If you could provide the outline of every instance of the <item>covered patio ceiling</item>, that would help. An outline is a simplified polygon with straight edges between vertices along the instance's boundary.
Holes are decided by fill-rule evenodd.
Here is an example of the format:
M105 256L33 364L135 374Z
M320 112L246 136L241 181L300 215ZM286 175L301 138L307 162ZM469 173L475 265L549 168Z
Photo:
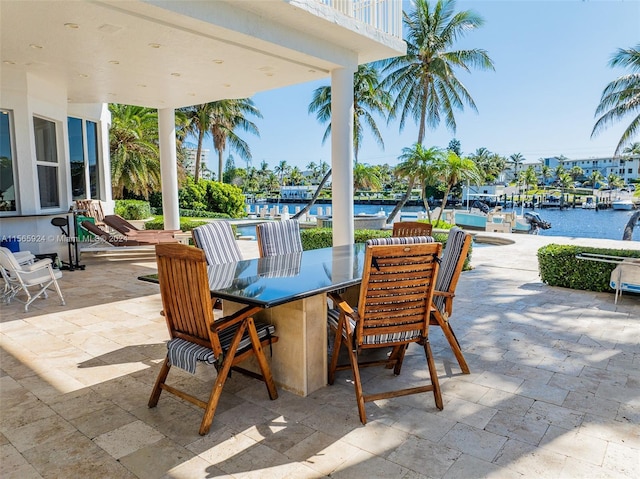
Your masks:
M5 87L20 89L25 73L55 81L66 90L69 103L122 103L158 108L174 108L229 98L249 97L258 92L328 77L331 70L349 64L354 58L361 63L398 55L404 52L405 44L402 40L358 22L315 0L286 0L185 2L157 1L4 1L0 2L1 57L1 79Z

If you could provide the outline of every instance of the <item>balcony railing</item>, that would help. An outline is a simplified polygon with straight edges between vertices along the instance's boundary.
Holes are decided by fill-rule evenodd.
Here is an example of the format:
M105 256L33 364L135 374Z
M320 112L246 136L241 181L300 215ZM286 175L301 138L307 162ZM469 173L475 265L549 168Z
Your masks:
M335 9L346 15L371 26L386 33L394 36L398 38L402 38L402 1L398 0L316 0Z

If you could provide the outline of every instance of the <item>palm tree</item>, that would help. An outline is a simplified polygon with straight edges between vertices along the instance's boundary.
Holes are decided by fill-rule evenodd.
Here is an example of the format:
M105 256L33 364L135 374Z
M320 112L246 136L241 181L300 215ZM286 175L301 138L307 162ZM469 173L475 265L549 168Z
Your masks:
M533 165L530 165L528 168L520 173L519 180L521 182L525 185L525 196L529 186L537 184L537 176Z
M484 70L494 70L493 63L484 49L456 50L452 49L454 43L468 32L482 26L484 22L482 18L471 10L455 12L455 0L437 0L433 6L428 0L415 0L415 10L409 13L403 12L406 31L407 55L383 61L383 72L386 76L382 83L382 87L391 91L395 96L390 113L390 117L400 114L400 131L409 117L419 124L417 143L423 144L426 128L437 128L443 117L447 127L455 134L456 126L454 110L463 110L465 104L477 112L475 103L465 87L455 75L455 69L460 68L468 72L473 68ZM411 190L409 186L391 214L391 219L399 212L410 196Z
M109 109L112 116L112 125L109 133L111 165L112 187L115 198L123 198L125 191L146 197L152 192L160 189L160 165L158 141L158 121L157 110L142 107L117 104L110 104Z
M439 221L446 206L448 196L451 189L457 184L462 181L468 181L479 185L483 179L483 175L474 162L468 158L463 158L452 151L448 151L444 157L436 163L437 177L444 183L445 187L443 202L436 222Z
M274 169L274 173L279 176L280 182L279 180L280 186L282 186L285 178L289 175L290 169L291 169L286 160L281 160L278 164Z
M358 163L354 166L353 179L353 185L354 191L358 189L368 189L376 191L381 188L381 181L377 173L377 169L368 165L362 163Z
M550 179L553 175L551 168L547 165L542 164L541 169L541 175L543 183L546 185L548 179Z
M221 183L223 180L223 153L228 143L230 147L244 160L251 159L251 153L249 145L235 133L239 129L259 136L259 132L257 126L251 121L247 119L247 115L252 115L258 118L263 118L260 112L255 106L251 99L245 98L243 99L234 99L222 100L210 103L211 107L210 116L210 129L213 136L213 140L214 148L218 154L218 178Z
M509 158L509 163L513 164L514 170L514 177L518 179L518 171L525 159L523 155L520 153L513 153Z
M425 149L420 143L416 143L412 147L403 149L401 154L398 158L400 162L394 171L397 176L409 179L412 188L415 182L418 181L421 187L421 195L427 216L431 223L431 215L430 208L426 194L426 187L431 184L435 184L436 174L436 164L443 159L444 153L439 149L435 147ZM393 216L388 217L393 221Z
M390 95L384 89L380 88L379 73L375 66L370 64L364 64L359 66L354 75L354 123L353 140L354 164L358 165L358 155L364 133L364 124L368 125L377 143L384 149L384 141L375 121L373 112L385 116L390 106ZM316 113L316 117L320 123L329 122L322 139L323 144L331 133L331 86L324 86L315 90L310 104L308 108L308 113ZM324 160L321 164L323 176L311 199L303 209L292 218L297 218L308 212L319 196L322 189L331 176L331 170Z
M213 103L207 103L205 104L195 105L179 109L187 116L188 120L186 129L187 133L191 134L197 137L197 148L194 169L194 179L197 184L200 177L201 154L203 142L211 133L212 123Z
M354 125L353 140L354 162L358 164L358 155L364 132L364 124L368 125L377 143L384 149L384 141L375 121L373 112L385 117L390 107L390 96L388 92L380 88L379 71L371 64L361 64L354 75ZM329 123L323 136L322 143L327 140L331 132L331 86L318 87L314 92L312 100L308 108L309 113L315 113L317 120L321 123Z
M640 142L635 142L623 149L623 155L627 156L636 155L640 155Z
M584 174L584 170L579 166L575 165L577 166L573 166L569 171L569 174L572 178L575 181Z
M631 122L622 135L616 147L614 155L618 155L625 145L633 140L640 127L640 43L636 47L625 50L621 48L614 54L609 63L609 67L628 67L631 73L620 77L607 85L602 93L600 103L596 110L596 115L601 115L594 126L591 136L595 136L614 122L622 120L627 115L637 114L631 118Z
M592 188L596 189L596 184L602 184L605 179L601 172L597 170L594 170L589 177L589 181L591 184Z

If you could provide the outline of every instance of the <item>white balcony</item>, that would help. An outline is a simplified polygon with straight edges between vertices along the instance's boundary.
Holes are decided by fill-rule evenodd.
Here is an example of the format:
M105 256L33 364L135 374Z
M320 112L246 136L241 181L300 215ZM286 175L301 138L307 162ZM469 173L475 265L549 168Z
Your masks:
M383 32L398 38L402 38L402 2L397 0L315 0L333 8L348 16L373 27Z

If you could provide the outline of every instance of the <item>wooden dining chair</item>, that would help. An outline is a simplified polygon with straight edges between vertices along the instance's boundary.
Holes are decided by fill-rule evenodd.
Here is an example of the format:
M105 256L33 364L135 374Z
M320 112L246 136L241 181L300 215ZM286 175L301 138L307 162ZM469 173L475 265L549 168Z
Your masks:
M156 407L163 389L205 410L199 431L202 436L208 433L226 380L232 367L254 355L263 375L251 374L265 381L269 396L273 401L278 395L269 366L262 347L277 341L274 326L254 320L251 316L262 308L247 307L231 315L214 321L214 316L204 252L200 249L180 244L161 244L156 247L156 254L159 282L164 314L170 337L167 347L168 351L151 394L148 407ZM214 365L217 370L217 375L207 402L166 383L167 375L173 365L194 373L198 360Z
M453 302L457 285L467 257L472 240L472 235L457 227L453 227L450 231L442 255L440 269L436 283L433 299L433 308L431 314L430 324L440 326L458 362L463 373L469 374L470 370L462 352L459 342L452 328L449 320L453 312Z
M297 220L284 220L282 221L273 221L261 223L256 226L256 237L258 244L260 257L264 257L303 252L303 249L300 234L300 227Z
M419 222L407 221L405 222L397 222L393 223L393 227L392 234L393 237L403 237L426 236L430 236L432 232L433 225L429 223Z
M357 402L361 423L366 424L365 402L425 392L433 391L436 407L442 409L443 405L439 383L428 339L429 317L431 312L433 292L438 271L438 257L443 246L439 243L430 243L378 245L368 242L366 246L361 287L357 309L353 307L337 293L328 293L337 308L329 310L328 318L336 332L329 370L328 384L334 384L336 370L352 369ZM359 361L359 355L363 350L396 347L403 348L412 343L418 343L424 348L431 384L370 394L364 394L359 368L371 366L388 366L389 359L366 361ZM347 350L350 364L338 365L338 358L342 345ZM394 374L399 375L402 364L401 358L395 363Z

